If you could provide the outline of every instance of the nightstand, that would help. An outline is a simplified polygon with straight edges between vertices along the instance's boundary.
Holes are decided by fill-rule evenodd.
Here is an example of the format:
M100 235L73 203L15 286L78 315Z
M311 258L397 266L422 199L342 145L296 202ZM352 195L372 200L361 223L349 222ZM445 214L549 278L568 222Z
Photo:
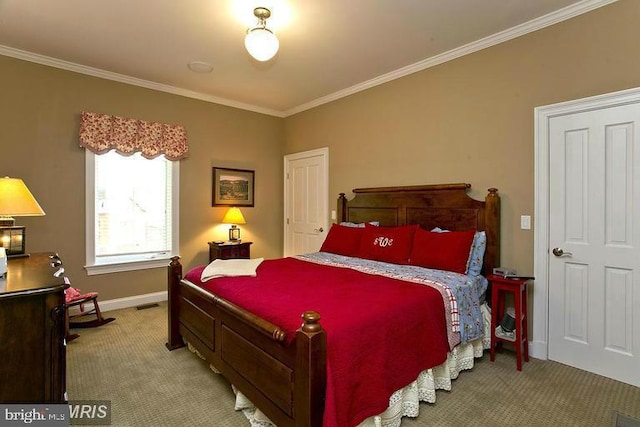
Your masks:
M209 246L209 262L210 262L216 259L250 259L250 246L253 242L208 242Z
M505 278L501 276L493 275L488 275L487 278L491 284L491 293L492 297L491 310L491 337L490 360L494 362L496 348L501 346L505 342L510 343L515 347L516 353L516 364L518 372L522 370L522 359L529 362L528 344L527 303L527 284L530 279L512 278ZM514 303L515 333L512 339L505 336L500 337L496 335L496 329L502 320L505 313L505 302L504 298L507 291L513 294Z

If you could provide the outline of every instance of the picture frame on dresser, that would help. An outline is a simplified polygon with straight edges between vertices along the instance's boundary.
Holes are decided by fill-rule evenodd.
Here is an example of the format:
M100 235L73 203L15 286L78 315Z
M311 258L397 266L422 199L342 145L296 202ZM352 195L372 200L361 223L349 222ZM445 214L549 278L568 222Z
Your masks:
M251 170L214 167L212 169L212 206L227 206L250 207L254 207L254 195L255 171Z

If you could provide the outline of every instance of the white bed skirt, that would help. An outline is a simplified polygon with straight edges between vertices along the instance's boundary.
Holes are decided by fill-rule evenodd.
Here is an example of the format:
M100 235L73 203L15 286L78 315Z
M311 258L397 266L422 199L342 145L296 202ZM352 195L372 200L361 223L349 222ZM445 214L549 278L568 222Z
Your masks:
M436 390L451 390L452 380L456 379L461 371L473 369L475 358L482 358L484 350L490 348L490 310L485 303L482 307L485 334L483 338L456 347L449 353L446 361L441 365L421 372L415 381L392 394L388 408L383 413L366 419L357 427L395 427L400 426L402 417L418 417L420 410L419 402L436 403ZM242 411L249 421L252 427L275 427L273 423L242 394L233 387L236 397L235 409ZM197 353L190 344L189 349ZM213 372L218 372L212 367Z

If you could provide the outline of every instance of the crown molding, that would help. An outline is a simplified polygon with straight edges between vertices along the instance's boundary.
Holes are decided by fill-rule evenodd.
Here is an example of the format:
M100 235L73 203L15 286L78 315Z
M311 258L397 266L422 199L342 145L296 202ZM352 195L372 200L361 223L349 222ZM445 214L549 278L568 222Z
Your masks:
M316 99L284 111L271 109L158 83L78 64L5 46L0 45L0 55L7 56L44 65L114 81L213 103L281 118L287 117L348 96L394 80L441 64L513 39L572 18L618 1L619 0L584 0L528 22L418 62L371 79L350 87Z
M284 118L368 89L391 81L438 65L487 48L513 39L572 18L618 1L619 0L585 0L514 27L432 57L382 75L358 84L285 111Z
M2 55L78 73L154 90L200 100L208 102L254 112L279 117L284 117L284 112L266 108L197 92L138 78L62 60L6 46L0 44L0 55Z

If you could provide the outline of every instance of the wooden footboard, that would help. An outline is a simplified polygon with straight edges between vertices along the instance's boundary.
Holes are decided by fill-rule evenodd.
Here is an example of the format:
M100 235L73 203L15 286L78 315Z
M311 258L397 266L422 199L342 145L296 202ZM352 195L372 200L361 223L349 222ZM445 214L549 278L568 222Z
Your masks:
M264 413L278 426L322 426L326 378L326 334L319 323L320 317L316 312L305 312L302 316L302 324L292 344L285 346L286 334L277 326L227 301L209 293L182 278L182 267L178 257L173 257L168 269L168 286L169 312L167 349L173 350L184 346L186 340Z

